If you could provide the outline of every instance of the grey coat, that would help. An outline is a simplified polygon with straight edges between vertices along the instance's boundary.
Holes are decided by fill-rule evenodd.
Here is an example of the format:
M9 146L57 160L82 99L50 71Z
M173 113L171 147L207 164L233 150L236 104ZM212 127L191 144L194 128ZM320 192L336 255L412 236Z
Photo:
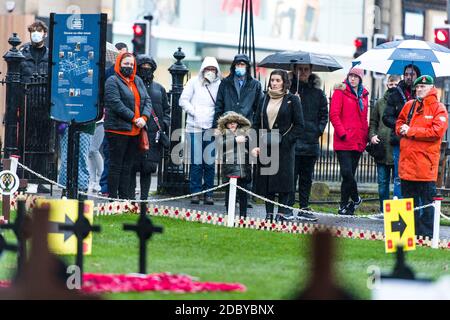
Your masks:
M132 119L134 118L135 100L133 93L122 79L119 76L115 75L107 79L105 87L105 120L104 124L105 130L128 131L132 131ZM140 96L140 116L146 116L149 121L151 118L151 110L152 106L150 97L142 79L136 76L134 80Z

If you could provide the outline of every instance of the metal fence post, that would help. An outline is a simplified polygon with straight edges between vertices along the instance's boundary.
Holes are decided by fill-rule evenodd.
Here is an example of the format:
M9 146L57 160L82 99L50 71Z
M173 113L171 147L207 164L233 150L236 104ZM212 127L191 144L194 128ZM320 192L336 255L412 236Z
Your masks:
M230 177L229 193L228 206L227 227L233 227L234 225L235 215L236 195L237 187L236 189L237 181L237 177Z
M433 198L434 202L434 218L433 235L431 247L435 249L439 248L439 243L440 225L440 221L441 203L443 199L442 197L438 196L437 196Z
M182 128L184 125L182 120L183 116L182 110L179 104L179 99L183 90L185 76L186 76L189 70L181 61L185 58L185 54L181 50L180 46L173 56L177 61L168 69L172 76L172 88L169 94L171 98L171 117L170 136L171 138L174 131ZM180 142L176 141L171 141L171 143L168 154L165 155L163 172L161 181L158 180L158 190L161 188L170 194L181 194L187 192L188 184L185 180L184 166L173 163L171 156L173 149Z
M20 69L20 64L25 59L24 55L16 48L22 43L16 32L12 35L9 39L8 42L12 47L3 57L7 64L6 85L6 101L5 124L4 158L8 158L12 155L17 155L18 151L18 137L17 133L18 121L18 108L23 105L24 101L23 85L21 84Z

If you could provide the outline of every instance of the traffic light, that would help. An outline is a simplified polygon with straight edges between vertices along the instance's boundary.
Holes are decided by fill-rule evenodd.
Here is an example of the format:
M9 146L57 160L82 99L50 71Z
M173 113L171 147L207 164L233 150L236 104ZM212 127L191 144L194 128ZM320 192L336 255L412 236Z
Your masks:
M444 28L435 28L434 31L434 39L435 43L446 47L449 48L450 48L450 27L446 27Z
M374 34L373 39L373 48L377 47L377 46L389 41L386 35L377 33L378 34Z
M354 43L356 50L354 54L354 58L356 59L357 58L368 50L368 37L366 36L358 36L354 41Z
M138 22L133 24L133 37L132 42L134 47L133 51L136 55L139 54L146 54L147 45L147 30L148 30L146 22Z

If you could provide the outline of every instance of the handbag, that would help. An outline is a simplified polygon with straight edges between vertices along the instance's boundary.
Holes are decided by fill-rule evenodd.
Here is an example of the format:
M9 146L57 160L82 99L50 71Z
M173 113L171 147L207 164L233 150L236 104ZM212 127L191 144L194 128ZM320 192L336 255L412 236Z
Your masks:
M380 162L384 160L386 156L386 154L384 146L384 143L381 139L380 142L378 144L374 144L370 143L366 146L366 150L370 156L372 156L376 162Z
M146 127L142 127L140 132L139 135L139 141L138 148L141 153L144 153L150 150L150 145L149 141Z
M170 140L166 133L164 131L163 132L158 119L158 118L155 113L153 109L152 108L151 113L153 118L158 128L158 132L156 133L155 142L157 143L161 143L161 144L163 147L168 149L170 146Z

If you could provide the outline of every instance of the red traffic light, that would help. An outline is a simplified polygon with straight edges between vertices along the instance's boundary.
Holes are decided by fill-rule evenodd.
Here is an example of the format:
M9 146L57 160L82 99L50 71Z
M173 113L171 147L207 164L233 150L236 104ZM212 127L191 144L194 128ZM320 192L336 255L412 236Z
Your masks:
M133 27L134 34L137 36L139 36L143 35L144 31L142 27L138 24L135 24Z
M361 48L363 44L363 42L358 38L354 40L354 44L356 48Z
M442 45L446 47L449 47L450 43L449 38L450 40L450 29L446 28L436 28L434 31L435 43Z

